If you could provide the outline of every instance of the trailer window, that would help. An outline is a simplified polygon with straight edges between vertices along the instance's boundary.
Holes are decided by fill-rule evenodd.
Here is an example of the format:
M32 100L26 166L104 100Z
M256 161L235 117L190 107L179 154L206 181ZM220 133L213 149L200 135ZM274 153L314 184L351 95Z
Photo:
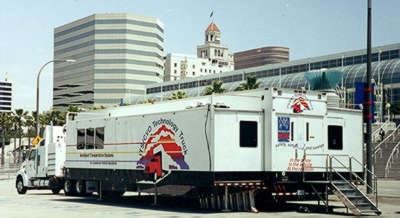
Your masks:
M78 129L77 132L77 149L84 149L85 147L85 129Z
M342 126L330 125L328 127L328 149L337 150L342 150L343 148L343 128Z
M257 147L257 142L258 136L257 138L258 133L257 126L257 122L255 121L240 121L240 143L240 147Z
M86 130L86 149L94 149L94 128L89 128L87 129Z
M309 141L309 124L307 121L306 126L306 141Z
M294 122L291 122L290 128L291 134L290 133L291 141L294 141Z
M104 127L100 127L102 128L96 128L95 146L95 149L103 149L104 147Z

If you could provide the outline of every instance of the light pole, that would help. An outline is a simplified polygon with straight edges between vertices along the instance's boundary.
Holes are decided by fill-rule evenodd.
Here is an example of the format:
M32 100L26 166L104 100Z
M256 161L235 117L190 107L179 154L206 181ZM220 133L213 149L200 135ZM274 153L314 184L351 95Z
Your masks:
M372 103L371 80L371 11L372 9L371 0L368 0L367 21L367 62L366 85L367 95L365 101L367 107L366 108L366 153L367 159L366 163L367 173L366 171L367 177L367 192L368 194L372 193L372 175L371 173L373 169L372 164L373 166L373 159L372 154L373 156L371 137L371 132L372 112L373 114L372 107Z
M69 59L63 60L55 59L46 63L41 67L37 76L37 82L36 80L37 85L36 102L36 136L39 136L39 95L40 85L39 87L40 80L40 76L43 69L49 64L54 62L55 63L69 62L70 63L75 62L75 60Z

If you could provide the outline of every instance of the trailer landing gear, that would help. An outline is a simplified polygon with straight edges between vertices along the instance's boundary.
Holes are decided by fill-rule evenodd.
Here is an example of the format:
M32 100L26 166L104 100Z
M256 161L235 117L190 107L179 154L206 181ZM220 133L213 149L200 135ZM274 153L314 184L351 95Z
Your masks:
M228 186L224 186L223 192L216 190L213 192L204 193L199 196L199 203L201 209L205 209L220 210L224 212L237 211L245 211L254 213L258 213L258 210L256 209L254 195L254 189L243 190L241 189L233 189L229 193Z

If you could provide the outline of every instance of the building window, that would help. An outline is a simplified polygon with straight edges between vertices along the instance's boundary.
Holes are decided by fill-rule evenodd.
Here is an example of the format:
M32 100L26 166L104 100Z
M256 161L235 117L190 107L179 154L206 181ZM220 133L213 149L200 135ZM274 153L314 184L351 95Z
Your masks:
M202 72L202 68L200 68L200 72Z
M174 67L177 67L177 63L174 63Z
M193 63L192 68L195 69L195 65Z
M174 74L177 74L177 70L174 70Z
M104 127L100 127L102 128L96 128L95 131L96 129L95 142L95 149L103 149L104 147Z
M328 149L337 150L342 150L343 148L343 128L342 126L330 125L328 127Z
M85 145L85 129L78 129L77 132L77 149L79 150L84 149Z
M192 75L195 76L195 72L193 70Z
M214 75L216 72L214 69L213 71Z
M257 125L258 125L256 121L240 121L240 130L239 134L240 140L240 147L257 147L258 141L258 134Z
M86 130L86 149L93 149L94 147L94 130L93 128L89 128L87 129Z

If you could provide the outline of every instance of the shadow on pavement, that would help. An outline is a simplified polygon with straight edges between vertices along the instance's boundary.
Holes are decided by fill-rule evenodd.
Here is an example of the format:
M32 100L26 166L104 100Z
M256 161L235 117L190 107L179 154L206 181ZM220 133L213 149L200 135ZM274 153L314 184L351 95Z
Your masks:
M198 203L196 199L179 197L163 196L158 196L158 205L153 205L153 196L124 196L118 199L110 199L98 200L96 195L88 197L66 197L62 199L54 199L51 201L67 202L85 204L104 205L118 207L142 209L164 211L171 212L192 213L205 214L222 213L224 212L213 210L199 209ZM292 212L307 213L330 214L346 216L351 216L351 213L337 212L332 212L332 209L345 208L343 207L331 207L329 213L326 212L326 208L318 205L312 202L308 203L288 202L290 203L274 204L267 204L256 208L261 212L265 213L272 212Z

